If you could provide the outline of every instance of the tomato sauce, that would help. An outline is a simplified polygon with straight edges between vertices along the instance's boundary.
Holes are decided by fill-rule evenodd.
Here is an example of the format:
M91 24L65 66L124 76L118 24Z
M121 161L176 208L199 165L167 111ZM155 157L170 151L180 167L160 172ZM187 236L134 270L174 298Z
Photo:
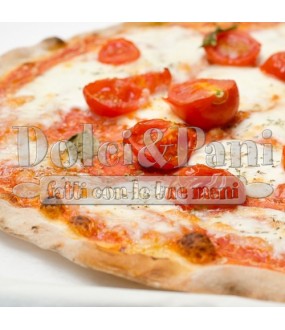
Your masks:
M266 242L260 238L254 237L242 237L235 235L230 234L225 236L217 238L210 238L215 246L220 257L224 257L228 259L228 263L244 265L249 266L256 266L274 270L285 271L285 257L284 255L277 259L273 257L274 252L271 246Z

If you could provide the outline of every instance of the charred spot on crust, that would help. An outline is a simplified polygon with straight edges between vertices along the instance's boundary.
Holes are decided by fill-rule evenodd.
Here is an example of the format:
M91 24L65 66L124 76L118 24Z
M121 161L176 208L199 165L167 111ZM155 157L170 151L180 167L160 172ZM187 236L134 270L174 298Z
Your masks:
M59 49L66 46L66 42L63 40L57 37L50 37L52 38L48 38L43 41L44 44L46 49L51 51Z
M248 291L247 293L245 289L244 289L235 283L228 283L223 287L224 292L228 292L226 293L232 295L237 295L241 296L244 295L248 295Z
M207 235L202 233L193 232L188 234L184 236L177 242L179 250L181 254L192 262L192 263L201 264L212 262L215 259L216 255L215 247Z
M70 223L74 229L82 235L88 237L90 237L97 233L97 227L94 221L88 217L87 216L77 215L79 216L75 216L70 219Z
M44 214L50 218L59 219L61 218L65 209L65 206L63 205L46 205L42 204L40 207L40 209Z
M58 251L62 249L63 245L62 243L57 243L51 246L50 247L51 250L54 251Z
M146 22L146 24L144 25L151 26L164 26L169 24L166 22Z
M34 233L38 233L39 229L39 227L37 226L32 226L31 229Z
M30 62L24 62L21 66L22 69L25 70L29 70L35 67L36 66L36 62L28 61Z

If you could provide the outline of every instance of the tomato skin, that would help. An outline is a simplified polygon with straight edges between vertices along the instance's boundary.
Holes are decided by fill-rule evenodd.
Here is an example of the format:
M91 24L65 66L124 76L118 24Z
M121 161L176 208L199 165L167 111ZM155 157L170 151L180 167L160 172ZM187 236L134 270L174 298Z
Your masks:
M98 55L98 61L105 64L120 65L130 63L136 61L140 56L140 52L138 48L130 41L123 38L119 38L117 39L113 39L108 41L101 49Z
M178 176L191 176L198 177L196 176L206 177L221 176L223 177L228 176L232 176L234 175L225 170L221 169L217 169L209 167L203 164L198 164L192 166L183 168L177 171L176 174ZM236 208L237 206L238 205L230 204L219 204L199 205L186 204L184 205L180 205L184 210L201 209L205 208L214 210L217 209L226 209L230 210ZM208 182L203 179L204 185Z
M274 194L275 198L279 199L280 200L285 200L285 184L281 184L279 185L278 185L276 189Z
M107 79L103 80L97 81L86 86L83 91L84 96L89 107L91 111L101 116L113 117L128 113L137 110L140 104L143 105L146 101L143 97L143 90L135 85L125 82L127 81L116 79Z
M261 45L247 33L242 31L236 30L222 32L217 34L217 42L216 46L204 46L209 63L214 64L233 66L255 66L256 64L257 58L260 52Z
M102 116L113 117L123 115L127 113L135 111L147 104L149 100L149 94L155 93L159 89L168 87L171 81L171 75L168 69L166 69L162 72L152 72L127 78L117 79L118 78L99 80L91 83L84 87L83 92L86 101L91 111L96 114Z
M264 72L268 74L272 75L279 79L283 81L285 81L285 52L278 52L269 57L261 66L260 69Z
M185 83L173 85L170 89L167 101L171 104L173 112L188 124L207 130L223 126L229 123L235 116L238 110L239 104L239 92L235 81L231 80L197 79L199 80L190 81Z
M203 164L198 164L192 166L183 168L175 173L177 174L175 175L182 176L233 176L231 173L225 170L221 169L217 169L209 167Z
M178 153L177 149L178 139L178 128L186 127L185 125L179 124L164 120L160 119L154 119L138 122L131 130L131 135L129 138L124 140L124 143L128 143L132 145L132 150L137 157L141 149L145 147L144 140L144 133L153 128L160 129L163 133L163 137L155 145L159 151L159 153L163 154L165 147L165 145L169 145L166 150L164 157L167 161L165 165L162 166L156 162L155 158L146 150L145 156L149 162L155 163L150 167L153 168L163 170L172 170L180 166L185 166L185 164L178 164ZM188 130L187 140L187 159L185 163L187 163L189 159L193 149L196 143L196 134L192 131ZM152 140L155 141L156 137ZM142 163L140 165L144 167Z

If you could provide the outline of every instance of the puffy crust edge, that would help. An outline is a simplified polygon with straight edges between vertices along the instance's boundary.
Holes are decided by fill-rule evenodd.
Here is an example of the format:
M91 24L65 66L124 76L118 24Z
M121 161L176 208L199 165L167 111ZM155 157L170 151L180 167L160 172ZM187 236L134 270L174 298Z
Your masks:
M130 254L114 251L95 242L77 236L69 229L67 225L59 221L48 219L37 210L28 208L20 208L10 205L7 201L0 200L0 229L7 233L30 242L42 248L58 252L66 258L82 266L116 275L146 285L163 289L189 292L244 296L251 298L285 302L285 278L284 274L269 270L243 266L231 265L213 265L199 266L188 263L181 263L180 259L175 257L157 258L139 253Z
M31 62L47 57L58 50L77 40L79 40L85 36L94 34L103 37L109 37L126 29L124 24L119 25L114 25L114 26L97 31L79 35L75 36L68 40L63 40L57 37L51 37L43 40L37 44L33 46L29 47L24 47L11 50L4 54L0 56L0 78L8 73L22 64Z
M0 58L0 75L2 76L8 73L22 64L33 61L37 59L48 55L55 51L56 48L64 42L60 38L53 37L54 38L49 38L42 41L36 45L31 47L27 47L19 48L12 50L4 54Z

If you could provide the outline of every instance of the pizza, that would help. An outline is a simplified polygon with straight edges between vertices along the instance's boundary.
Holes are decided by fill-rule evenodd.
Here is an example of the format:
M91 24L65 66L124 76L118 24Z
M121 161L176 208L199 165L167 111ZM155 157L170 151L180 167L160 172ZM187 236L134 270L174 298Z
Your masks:
M234 295L285 302L285 44L285 23L126 23L100 31L77 36L67 41L56 38L50 38L33 47L14 50L0 57L0 227L2 231L46 249L55 251L76 264L118 276L159 289L201 293ZM159 182L162 194L153 193L154 182ZM131 187L135 196L127 195Z

